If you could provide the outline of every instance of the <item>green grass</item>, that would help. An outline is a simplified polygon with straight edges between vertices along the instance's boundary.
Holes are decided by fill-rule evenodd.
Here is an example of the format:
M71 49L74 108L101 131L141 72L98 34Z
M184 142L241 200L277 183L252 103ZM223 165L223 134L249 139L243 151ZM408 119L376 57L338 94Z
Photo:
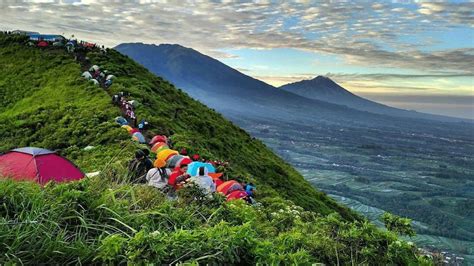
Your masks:
M280 198L263 198L261 207L252 207L241 201L226 203L218 196L196 200L199 194L191 189L180 190L180 201L166 201L163 195L152 187L117 183L112 174L105 174L78 182L56 185L51 184L43 189L32 183L7 181L0 181L0 263L49 264L83 263L139 264L150 263L162 264L185 262L240 264L309 264L319 262L330 264L342 264L359 263L376 265L385 264L429 264L426 260L416 256L416 247L398 239L393 233L380 230L368 222L348 222L335 213L328 216L322 216L304 209Z
M231 177L243 176L255 182L258 188L258 200L264 205L256 208L237 203L225 204L218 197L207 201L193 201L196 192L183 196L179 202L168 202L160 193L146 186L133 186L123 181L126 174L124 167L138 145L131 142L128 134L114 123L114 117L119 116L119 110L111 104L109 93L81 79L81 67L71 56L60 49L40 49L26 46L22 37L0 35L0 150L5 151L16 147L36 146L55 150L72 160L86 172L102 170L100 177L69 184L53 185L41 189L34 184L0 181L0 255L0 263L119 263L226 262L234 264L315 262L336 263L406 263L418 261L414 247L399 241L392 233L380 231L347 208L340 205L323 193L316 190L291 166L273 153L262 143L224 118L126 57L113 50L104 55L93 52L88 54L90 60L118 77L111 88L112 93L127 91L142 104L136 111L139 118L145 118L152 124L148 134L169 134L176 148L186 147L191 153L196 152L208 158L230 160L231 168L226 174ZM178 118L173 117L177 108L181 109ZM96 147L87 151L83 150L88 145Z

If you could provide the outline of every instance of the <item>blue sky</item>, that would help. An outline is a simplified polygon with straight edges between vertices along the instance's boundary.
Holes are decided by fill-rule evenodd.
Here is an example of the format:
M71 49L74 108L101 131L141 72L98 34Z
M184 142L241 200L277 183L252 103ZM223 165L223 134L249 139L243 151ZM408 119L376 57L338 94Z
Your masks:
M178 43L195 49L218 59L242 72L276 86L321 75L327 75L351 91L362 96L395 106L434 113L474 118L474 12L474 3L465 1L434 2L420 1L281 1L256 1L246 2L224 1L198 1L134 0L123 1L91 0L18 0L0 2L0 26L7 30L20 29L76 36L112 47L123 42L166 43Z

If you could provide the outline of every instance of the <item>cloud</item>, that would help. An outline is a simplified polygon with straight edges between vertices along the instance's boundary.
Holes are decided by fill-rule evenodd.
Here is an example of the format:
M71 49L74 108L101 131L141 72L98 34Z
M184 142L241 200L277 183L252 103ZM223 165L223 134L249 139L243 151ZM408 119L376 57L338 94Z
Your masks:
M428 38L413 42L400 41L405 37L409 37L428 30L441 30L461 26L469 26L473 24L474 3L422 3L411 9L404 5L350 1L346 2L339 1L316 4L310 1L288 2L274 4L267 1L245 2L192 1L138 0L109 1L103 0L14 0L0 2L0 24L9 30L20 29L54 33L74 34L80 38L89 39L108 46L114 46L123 42L166 43L177 43L190 47L219 58L232 58L236 56L220 52L225 49L251 48L255 49L294 48L322 54L333 54L343 57L348 64L412 69L436 73L440 69L465 75L472 74L472 63L474 59L474 50L469 48L434 51L423 49L437 41Z
M470 74L456 73L430 74L404 74L382 73L359 74L337 73L327 73L325 76L338 79L347 80L395 80L399 79L403 80L410 79L422 79L429 78L433 79L442 78L474 78L474 75Z

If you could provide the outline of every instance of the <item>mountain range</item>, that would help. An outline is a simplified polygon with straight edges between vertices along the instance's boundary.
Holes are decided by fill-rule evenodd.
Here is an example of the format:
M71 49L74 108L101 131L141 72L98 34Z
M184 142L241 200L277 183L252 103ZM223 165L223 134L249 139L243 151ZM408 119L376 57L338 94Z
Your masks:
M299 120L303 117L310 120L314 117L331 119L337 117L338 119L359 117L361 121L366 118L383 119L388 119L371 115L378 114L398 117L417 118L451 122L466 121L462 119L422 113L395 108L374 102L358 96L345 89L327 77L319 76L311 80L304 80L299 82L288 84L278 88L244 74L226 65L215 59L190 48L175 44L150 45L141 43L126 43L118 45L115 49L129 56L156 74L163 77L185 91L193 97L223 113L246 113L254 116L285 117Z

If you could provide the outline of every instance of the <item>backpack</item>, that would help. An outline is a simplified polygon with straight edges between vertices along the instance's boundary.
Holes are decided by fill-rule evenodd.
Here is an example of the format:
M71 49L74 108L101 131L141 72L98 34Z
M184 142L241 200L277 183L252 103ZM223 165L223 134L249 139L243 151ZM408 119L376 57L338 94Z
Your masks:
M158 170L160 174L161 178L161 182L162 181L167 183L169 178L168 174L166 170L167 169L159 168Z
M166 170L167 169L159 168L158 170L160 174L161 178L161 181L165 181L166 183L165 187L162 188L161 191L166 194L170 193L170 192L174 191L174 187L168 184L169 176Z

